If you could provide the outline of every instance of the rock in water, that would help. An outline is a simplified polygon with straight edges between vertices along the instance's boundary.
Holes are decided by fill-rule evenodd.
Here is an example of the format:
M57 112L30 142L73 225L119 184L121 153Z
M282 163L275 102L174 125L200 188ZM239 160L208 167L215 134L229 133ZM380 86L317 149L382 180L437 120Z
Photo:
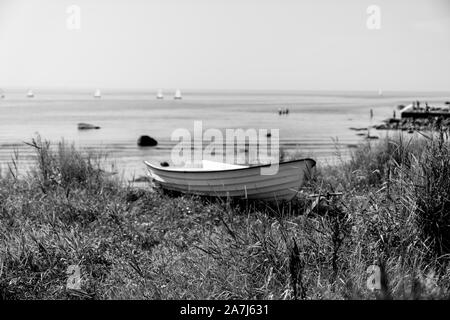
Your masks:
M93 124L83 123L78 123L78 128L79 130L94 129L100 129L100 127L99 126L91 125Z
M356 131L364 131L368 129L366 127L360 128L351 127L348 129Z
M155 146L157 145L157 141L151 137L149 136L143 135L145 136L140 136L137 142L138 146Z

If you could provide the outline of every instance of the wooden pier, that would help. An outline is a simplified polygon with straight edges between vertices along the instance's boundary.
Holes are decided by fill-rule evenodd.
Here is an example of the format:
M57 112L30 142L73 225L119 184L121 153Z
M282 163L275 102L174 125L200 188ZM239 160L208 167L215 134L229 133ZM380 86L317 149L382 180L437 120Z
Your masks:
M410 118L414 119L425 118L450 118L450 112L440 111L405 111L401 113L401 118Z

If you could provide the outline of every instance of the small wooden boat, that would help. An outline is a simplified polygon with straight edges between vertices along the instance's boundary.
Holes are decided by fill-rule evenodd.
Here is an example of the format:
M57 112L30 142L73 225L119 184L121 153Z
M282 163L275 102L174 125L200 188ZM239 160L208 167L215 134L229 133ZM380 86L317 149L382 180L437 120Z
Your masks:
M296 196L304 182L309 177L316 162L311 159L301 159L292 161L280 162L278 172L272 175L265 175L261 174L263 167L267 170L270 164L253 166L232 165L218 162L203 160L200 168L174 167L167 167L157 166L145 161L150 177L156 185L166 190L177 191L184 193L201 195L206 196L228 197L270 201L290 201Z

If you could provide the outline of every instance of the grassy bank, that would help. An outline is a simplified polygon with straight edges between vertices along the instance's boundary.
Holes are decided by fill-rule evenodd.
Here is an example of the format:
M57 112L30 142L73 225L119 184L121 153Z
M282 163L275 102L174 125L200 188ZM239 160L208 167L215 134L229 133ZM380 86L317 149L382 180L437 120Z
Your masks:
M0 299L371 299L380 298L409 299L450 298L450 150L448 136L442 132L434 137L410 138L401 137L362 145L353 153L351 160L318 169L295 204L268 207L263 205L210 201L193 197L172 197L148 189L140 190L124 185L117 177L105 175L98 156L83 154L63 142L54 149L39 139L31 143L36 152L36 166L26 175L20 174L14 161L0 177ZM67 290L67 268L77 264L81 269L81 290ZM376 264L380 269L380 289L372 291L367 288L368 267ZM325 194L316 207L305 216L313 200L308 194Z

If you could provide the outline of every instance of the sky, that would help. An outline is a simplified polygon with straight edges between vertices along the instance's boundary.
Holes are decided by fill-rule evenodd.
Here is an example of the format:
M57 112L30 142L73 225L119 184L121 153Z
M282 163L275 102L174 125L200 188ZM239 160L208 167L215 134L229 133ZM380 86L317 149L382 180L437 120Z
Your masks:
M196 90L324 90L450 91L450 1L445 0L257 0L5 0L0 0L0 88L105 88L150 90L161 88L176 88ZM367 20L375 17L366 10L373 4L379 7L379 29L368 29ZM67 12L67 8L75 4L80 10L79 29L74 28L73 12Z

